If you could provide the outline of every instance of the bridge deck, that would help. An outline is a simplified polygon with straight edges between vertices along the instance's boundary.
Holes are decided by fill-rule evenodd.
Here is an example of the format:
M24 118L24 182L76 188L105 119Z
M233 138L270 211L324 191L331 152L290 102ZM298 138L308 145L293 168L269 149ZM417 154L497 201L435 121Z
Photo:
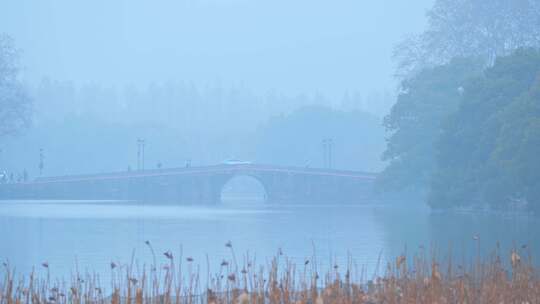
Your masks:
M306 175L317 176L328 176L343 177L374 180L377 174L372 173L348 170L325 169L319 168L307 168L287 166L262 165L256 164L240 164L238 165L217 165L194 167L188 167L129 171L93 174L86 174L48 177L41 177L37 178L33 181L27 182L27 184L36 184L62 182L77 181L103 180L120 179L182 175L206 175L214 173L235 172L247 172L251 171L262 172L275 172Z
M228 181L236 176L251 176L256 179L263 185L269 202L283 203L306 202L358 201L370 194L376 174L354 171L250 164L238 164L236 165L221 165L133 171L49 177L40 177L33 181L24 183L12 183L0 185L0 199L109 199L148 201L166 201L195 204L215 204L221 201L221 193L224 186Z

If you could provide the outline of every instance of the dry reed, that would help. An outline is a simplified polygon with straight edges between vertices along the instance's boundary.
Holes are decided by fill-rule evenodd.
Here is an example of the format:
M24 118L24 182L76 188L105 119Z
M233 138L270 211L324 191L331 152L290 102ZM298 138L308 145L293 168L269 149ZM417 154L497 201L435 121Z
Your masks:
M177 259L170 250L163 254L164 262L158 266L156 262L157 258L149 242L146 243L152 251L154 262L150 267L137 270L131 265L111 264L110 286L102 286L97 275L75 274L69 282L51 280L48 271L50 266L46 262L42 265L47 271L47 276L43 278L37 276L35 272L25 276L17 276L8 264L4 263L3 275L0 279L0 304L85 303L136 304L148 303L157 304L226 303L319 304L386 303L390 304L407 303L429 304L466 303L498 303L535 304L540 302L540 279L530 257L524 259L518 250L505 254L495 254L483 260L479 259L467 266L453 264L451 259L443 261L427 257L423 254L412 257L400 256L388 264L385 272L368 280L363 270L359 272L350 258L342 271L336 264L323 277L319 276L316 258L308 259L299 265L295 264L280 251L267 266L257 265L255 259L246 254L242 262L237 261L231 242L225 244L231 251L231 260L224 260L218 266L219 271L214 274L207 273L205 280L201 279L199 268L190 256L182 260L182 254Z

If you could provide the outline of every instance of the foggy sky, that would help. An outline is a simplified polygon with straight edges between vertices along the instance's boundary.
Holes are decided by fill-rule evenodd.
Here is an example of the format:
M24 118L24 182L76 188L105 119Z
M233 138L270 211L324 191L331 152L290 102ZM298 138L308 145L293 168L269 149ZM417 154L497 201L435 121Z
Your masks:
M346 90L376 91L394 89L393 73L394 67L391 57L393 45L408 34L421 31L425 23L425 12L432 5L432 0L403 1L399 0L370 1L352 0L220 0L164 0L154 1L132 0L113 1L109 0L78 1L66 0L2 0L0 12L0 30L14 37L19 48L23 50L24 79L32 84L46 77L59 80L68 80L79 84L92 83L107 85L146 85L151 82L190 81L200 85L216 82L225 85L240 85L261 92L274 88L288 94L319 92L330 97L341 97Z

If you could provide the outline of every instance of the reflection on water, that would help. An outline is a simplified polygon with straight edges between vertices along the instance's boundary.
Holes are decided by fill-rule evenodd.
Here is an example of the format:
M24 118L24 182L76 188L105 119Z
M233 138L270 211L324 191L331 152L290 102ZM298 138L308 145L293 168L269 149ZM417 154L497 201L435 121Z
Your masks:
M45 261L49 263L53 275L68 276L76 264L79 269L107 273L111 261L128 263L134 251L137 264L151 262L151 254L145 244L148 239L158 253L170 250L178 255L182 251L184 257L190 256L206 267L206 254L217 269L221 259L230 258L230 251L223 245L231 239L237 254L248 252L256 256L259 263L263 264L281 248L285 254L299 262L315 253L322 264L335 260L343 264L349 255L359 264L373 270L380 256L383 260L394 257L404 251L415 252L421 246L445 249L451 246L453 251L468 256L475 255L479 247L482 252L494 249L498 240L503 251L526 243L534 254L539 252L539 220L530 216L463 213L434 213L422 207L407 208L373 203L343 206L333 205L267 205L258 200L227 200L223 205L211 207L180 206L130 202L46 201L0 202L0 259L7 260L20 272L27 272Z

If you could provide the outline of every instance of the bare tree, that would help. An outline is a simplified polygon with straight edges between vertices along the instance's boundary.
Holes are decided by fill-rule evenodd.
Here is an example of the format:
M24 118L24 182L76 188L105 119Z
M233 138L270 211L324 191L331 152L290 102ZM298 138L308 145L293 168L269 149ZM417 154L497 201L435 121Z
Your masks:
M517 48L526 47L540 47L540 0L437 0L431 10L427 13L428 21L428 27L422 34L410 37L398 44L395 50L395 57L398 63L398 76L405 76L412 72L428 67L447 63L454 57L475 57L482 58L488 65L492 64L497 56L507 55Z
M26 90L21 83L19 79L19 75L20 69L18 65L19 51L15 48L12 37L0 34L0 137L17 133L29 125L30 121L31 107L32 102Z

